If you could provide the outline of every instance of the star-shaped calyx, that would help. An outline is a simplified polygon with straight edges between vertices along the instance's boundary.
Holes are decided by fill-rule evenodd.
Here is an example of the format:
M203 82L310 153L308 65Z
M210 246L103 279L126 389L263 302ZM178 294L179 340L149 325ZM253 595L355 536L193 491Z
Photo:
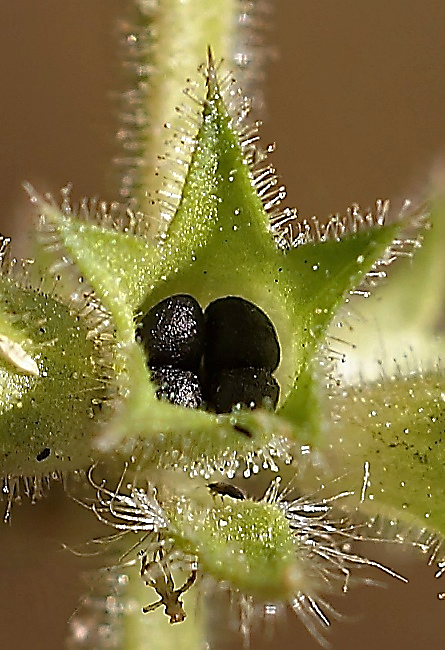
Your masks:
M44 226L61 245L110 314L115 330L115 370L116 395L113 412L107 416L97 443L102 450L116 448L122 439L139 440L147 460L177 464L195 473L210 474L215 467L232 474L241 457L251 463L271 464L278 454L288 458L293 444L310 445L321 435L321 412L314 359L324 341L327 327L349 293L357 287L374 264L389 260L388 250L408 218L385 224L386 204L378 205L376 215L362 214L354 207L343 220L335 216L325 228L316 223L299 222L295 213L289 210L279 213L269 195L277 179L254 147L255 129L245 125L243 100L228 81L221 84L210 56L206 74L207 95L200 105L199 129L194 137L182 137L182 146L192 147L191 161L180 185L180 198L175 214L156 242L136 233L135 227L123 230L93 223L31 193L41 212ZM259 307L276 327L282 359L275 374L281 389L277 411L238 409L223 415L171 405L157 399L142 347L135 339L135 329L143 316L162 299L176 294L192 294L203 308L223 296L239 296Z

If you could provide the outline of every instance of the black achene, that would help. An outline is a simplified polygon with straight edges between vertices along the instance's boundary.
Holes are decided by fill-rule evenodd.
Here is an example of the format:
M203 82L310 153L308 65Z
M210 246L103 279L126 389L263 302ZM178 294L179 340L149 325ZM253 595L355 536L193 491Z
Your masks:
M198 376L191 371L167 366L152 369L151 380L160 387L156 392L157 398L166 400L174 404L191 408L201 408L203 401L202 388Z
M150 309L148 313L143 317L138 333L146 350L150 367L171 366L188 370L198 370L201 362L204 338L204 319L202 310L196 299L189 295L183 294L178 294L165 299Z
M236 405L250 408L263 407L274 410L279 399L279 386L272 374L280 361L280 349L274 326L266 314L253 304L239 297L232 296L221 298L209 304L204 315L200 306L194 297L186 294L178 294L163 300L153 307L143 318L136 334L146 351L153 382L158 385L157 397L178 405L194 408L205 407L218 413L230 412Z
M214 372L223 369L253 367L273 371L277 368L280 358L280 350L274 326L265 313L255 305L239 297L229 296L211 302L205 311L206 336L205 341L205 363Z
M264 407L274 411L277 404L279 395L279 387L277 382L270 371L260 368L245 367L239 368L226 369L214 375L209 379L207 387L207 401L209 410L219 413L230 412L238 403L248 408Z

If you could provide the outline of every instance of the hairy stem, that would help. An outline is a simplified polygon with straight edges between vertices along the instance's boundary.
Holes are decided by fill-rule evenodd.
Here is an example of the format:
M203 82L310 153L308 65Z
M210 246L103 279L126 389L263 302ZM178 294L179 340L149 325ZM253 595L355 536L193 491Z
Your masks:
M125 168L122 184L122 194L137 196L141 208L150 218L151 232L155 234L164 227L176 205L178 189L175 182L187 163L177 152L181 148L180 134L184 124L184 117L176 108L184 106L192 121L197 108L197 102L184 94L185 87L189 86L200 101L204 94L204 80L197 68L206 61L207 51L210 46L217 60L224 59L233 68L241 3L237 0L216 0L211 3L200 0L185 2L178 0L160 0L153 2L138 0L137 25L126 34L135 80L135 89L126 94L128 114L124 118L126 124L119 134L128 153L122 161Z

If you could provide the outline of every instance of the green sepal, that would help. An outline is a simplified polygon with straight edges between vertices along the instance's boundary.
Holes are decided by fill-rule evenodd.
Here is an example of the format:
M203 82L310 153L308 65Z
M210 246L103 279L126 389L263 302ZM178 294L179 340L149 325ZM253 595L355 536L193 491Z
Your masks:
M445 380L443 368L439 365L428 371L413 373L402 376L388 377L367 385L347 387L335 400L333 421L329 428L329 446L339 465L333 465L345 475L341 484L352 482L347 486L356 491L360 485L365 463L368 464L369 475L361 507L372 513L386 515L394 520L421 528L425 527L445 536L445 512L443 506L445 495L444 467L445 463Z
M29 185L28 190L39 211L46 223L51 226L64 248L112 316L120 340L127 342L134 339L134 311L141 301L147 290L147 284L153 272L158 254L155 247L136 235L86 222L72 214L67 215L55 205L41 199Z
M320 409L317 405L320 382L314 365L311 361L324 338L328 327L348 293L360 284L366 274L377 260L382 257L404 225L402 220L384 225L377 224L342 236L342 238L315 243L308 243L288 251L283 266L283 272L280 276L284 296L286 296L289 321L292 325L288 337L287 353L293 360L292 388L278 412L303 428L312 422L314 427L320 427Z
M304 551L299 558L292 532L283 513L276 505L248 500L211 507L184 498L177 501L168 513L171 524L169 532L174 539L177 547L186 553L197 556L199 569L219 582L227 582L231 588L265 601L284 601L294 596L296 592L307 587L307 577L304 567Z
M402 258L384 274L389 276L374 288L365 301L359 296L350 301L351 310L355 315L352 328L341 333L348 346L346 350L346 363L341 370L345 381L352 383L363 377L372 381L380 376L382 365L385 370L392 365L394 359L400 360L411 355L410 349L428 366L436 358L441 345L435 338L440 331L444 312L445 278L445 266L443 253L445 242L445 200L442 193L435 191L429 204L420 205L413 211L411 227L408 219L405 242L400 253ZM335 328L328 332L337 338L340 332Z
M422 339L427 340L438 330L445 311L445 258L443 254L445 243L445 197L442 191L434 189L428 208L428 221L422 231L420 241L415 238L412 243L415 253L406 257L391 269L389 280L378 292L378 301L372 305L371 315L385 332L385 336L396 333L394 340L404 330L404 339L415 338L422 345Z
M91 333L91 322L52 297L29 289L22 289L12 278L2 277L0 281L0 333L2 337L2 352L0 356L0 465L3 476L32 476L88 467L94 454L92 442L97 425L98 404L106 397L107 391L101 369L103 351Z

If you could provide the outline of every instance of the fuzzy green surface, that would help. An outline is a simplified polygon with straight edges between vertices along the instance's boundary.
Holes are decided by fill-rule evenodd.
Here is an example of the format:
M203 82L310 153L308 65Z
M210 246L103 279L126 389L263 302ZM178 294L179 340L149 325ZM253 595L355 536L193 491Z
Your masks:
M147 283L154 272L158 253L156 248L141 238L126 232L120 232L110 228L105 228L67 214L53 204L44 200L37 195L32 187L28 185L28 190L45 222L53 228L56 235L80 272L85 276L112 315L114 323L121 341L127 343L134 339L133 313L147 291Z
M401 367L404 374L432 368L444 354L443 325L445 286L445 259L443 253L445 245L445 201L441 190L437 187L432 193L431 205L418 206L418 225L415 216L409 244L402 259L389 269L387 280L373 288L371 295L364 301L361 295L350 301L351 311L356 315L352 328L343 328L341 335L347 343L346 351L346 361L340 370L342 376L347 383L355 384L358 380L374 382L383 372L390 373L395 361ZM339 336L339 329L329 331L334 336Z
M173 532L177 546L183 550L198 557L200 567L204 573L213 577L217 582L226 581L234 588L264 600L285 600L305 586L304 566L298 561L292 534L286 519L277 506L269 504L247 501L201 509L196 502L188 502L184 500L176 503L174 512L170 512Z
M379 293L381 297L380 305L374 306L375 317L385 324L387 331L391 329L398 334L404 328L412 340L422 336L431 341L434 333L443 328L443 319L445 308L445 258L443 253L445 244L445 198L442 187L432 188L428 223L422 234L422 244L413 257L403 261L395 266L390 276L390 281Z
M4 278L0 280L0 307L2 311L2 319L8 318L11 327L26 340L39 372L38 376L30 375L19 371L4 358L0 358L1 404L0 464L3 475L31 475L84 467L89 463L92 452L91 447L92 431L96 425L93 415L92 399L104 397L104 387L99 380L96 366L97 354L94 341L90 338L87 323L53 298L30 290L21 289L10 279ZM50 450L48 457L39 461L36 457L46 449Z
M445 532L445 512L443 506L445 495L444 467L445 463L445 379L443 369L437 368L428 372L384 379L368 386L347 388L337 402L335 412L337 420L330 428L330 446L341 465L341 471L351 473L341 481L354 481L356 490L360 485L364 464L369 462L369 477L363 507L372 513L386 514L394 519L434 530L443 536Z
M232 63L236 50L238 37L240 8L237 0L195 0L191 1L175 0L156 0L152 2L138 0L134 29L130 29L127 42L131 59L135 62L133 88L127 105L130 118L124 129L123 141L133 145L124 152L124 164L123 194L131 191L133 198L137 198L142 210L150 215L150 228L153 233L164 230L166 223L162 215L166 211L163 202L176 205L180 191L176 178L183 175L190 156L183 151L177 132L184 128L187 120L194 122L197 111L196 101L186 96L183 88L191 85L193 96L201 97L204 91L203 76L198 70L205 58L207 50L211 44L216 59ZM178 112L177 107L185 106L184 113ZM178 147L182 150L178 156ZM182 162L175 163L176 158Z

